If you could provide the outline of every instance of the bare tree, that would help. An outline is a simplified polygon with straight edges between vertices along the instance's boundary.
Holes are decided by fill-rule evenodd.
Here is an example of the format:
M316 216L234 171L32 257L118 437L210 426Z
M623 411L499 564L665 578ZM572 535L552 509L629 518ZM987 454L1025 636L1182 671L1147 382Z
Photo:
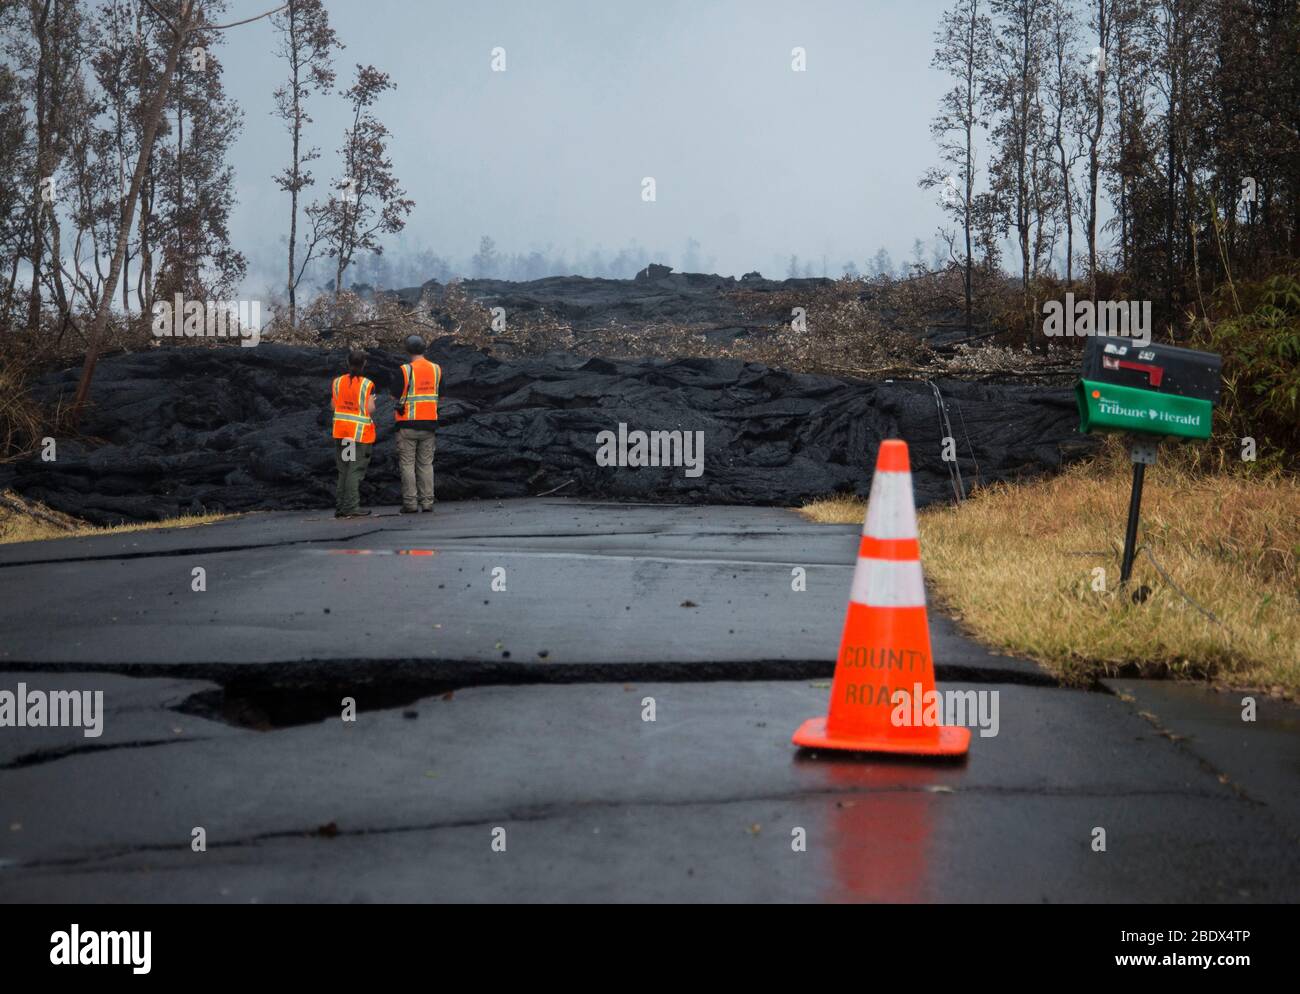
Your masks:
M156 293L165 298L176 294L223 297L232 292L246 272L245 258L230 244L229 217L235 201L234 172L228 161L231 147L242 125L242 113L224 93L223 67L217 53L219 31L202 25L193 32L179 63L165 114L172 124L168 142L161 143L156 154L157 196L155 208L158 225L164 233ZM214 13L216 0L210 0L209 15Z
M1194 193L1197 158L1205 153L1191 140L1204 107L1206 61L1202 56L1211 28L1206 22L1207 0L1157 0L1154 18L1147 23L1149 43L1154 56L1152 78L1156 91L1165 99L1162 124L1164 151L1164 242L1163 246L1165 318L1172 323L1175 318L1175 308L1181 297L1178 274L1190 261L1196 231L1205 224Z
M88 306L93 309L103 288L97 241L101 220L112 211L114 186L106 181L104 165L108 159L107 134L96 122L104 110L103 99L82 86L79 73L75 85L68 88L60 107L63 156L58 183L60 193L56 203L60 209L51 209L46 230L47 278L61 319L56 336L59 342L70 327L79 327L74 312ZM61 215L71 223L72 243L70 252L65 252ZM94 31L87 33L86 42L94 41Z
M297 261L299 199L301 192L315 182L308 164L320 157L317 147L303 148L303 128L312 120L307 112L306 101L312 92L325 93L334 85L335 75L332 64L332 49L344 47L329 24L328 14L321 0L289 0L285 8L272 19L280 38L277 53L289 63L289 79L274 91L275 112L284 122L291 136L292 150L290 164L273 179L291 197L287 289L290 327L296 326L297 289L323 235L321 225L314 224L304 242L301 262Z
M79 0L27 0L29 26L34 44L31 87L35 145L29 219L28 262L32 271L27 320L28 331L34 334L39 330L42 304L42 285L47 279L55 289L61 312L66 313L66 295L57 259L46 266L47 239L52 235L55 253L59 251L56 175L68 150L69 133L74 122L71 111L82 101L83 81L81 76L83 16Z
M201 0L176 0L175 6L164 14L149 0L145 0L166 25L167 34L165 66L154 91L141 108L142 135L140 148L121 220L118 226L116 241L106 281L107 286L116 286L121 274L132 222L141 187L183 48L196 30L208 25ZM113 295L107 292L100 295L88 336L87 349L79 382L70 413L71 420L75 425L86 405L109 317ZM267 16L276 11L269 11L254 18L223 25L209 25L214 30L221 30Z
M996 151L991 167L994 188L1005 208L1011 228L1016 232L1021 256L1023 323L1026 345L1033 342L1034 321L1031 282L1036 270L1040 246L1031 243L1037 213L1041 219L1039 143L1042 136L1042 111L1039 95L1043 70L1047 0L991 0L998 30L986 88L994 115L993 139Z
M482 235L478 252L471 258L471 275L475 278L494 278L498 276L499 259L494 240L490 236Z
M1107 183L1116 212L1109 225L1119 232L1119 267L1132 278L1141 281L1142 274L1137 245L1140 239L1133 207L1137 182L1146 170L1149 162L1146 146L1146 113L1151 55L1145 43L1148 32L1144 26L1149 14L1150 0L1112 0L1112 57L1108 64L1108 74L1114 83L1115 113Z
M1073 282L1074 209L1075 195L1073 180L1075 166L1082 154L1075 139L1079 131L1080 95L1085 83L1078 61L1078 29L1074 14L1067 0L1052 0L1049 12L1048 54L1049 58L1046 103L1051 112L1051 141L1056 153L1057 181L1059 185L1059 203L1062 214L1066 240L1065 275L1067 284Z
M107 120L108 147L101 163L105 168L104 181L111 184L116 192L117 223L124 208L129 168L138 150L137 133L132 121L132 112L138 97L138 65L141 55L132 7L121 0L107 0L98 8L102 38L92 61L95 76L103 95ZM121 304L125 313L130 314L130 264L134 255L128 243L121 280Z
M959 258L951 251L955 236L943 235L952 255L963 271L965 323L967 336L971 335L973 302L973 256L975 156L975 133L977 128L986 126L980 96L981 86L987 75L989 55L992 49L992 28L989 16L981 11L981 0L956 0L954 6L943 14L936 35L936 48L931 65L946 72L956 83L941 97L939 113L931 123L931 132L938 143L943 166L929 170L921 182L921 186L941 189L941 202L948 213L960 226L964 236L964 252Z
M22 255L30 188L23 180L29 172L28 161L29 145L19 77L6 65L0 63L0 272L5 272L3 296L0 302L0 330L8 330L13 322L18 270Z
M1110 98L1107 88L1107 63L1112 54L1112 32L1114 0L1090 0L1090 29L1095 43L1090 54L1089 68L1093 75L1081 89L1081 126L1086 144L1087 178L1086 236L1087 240L1089 296L1095 302L1097 293L1098 250L1097 246L1099 183L1102 161L1101 145L1107 122L1107 110Z

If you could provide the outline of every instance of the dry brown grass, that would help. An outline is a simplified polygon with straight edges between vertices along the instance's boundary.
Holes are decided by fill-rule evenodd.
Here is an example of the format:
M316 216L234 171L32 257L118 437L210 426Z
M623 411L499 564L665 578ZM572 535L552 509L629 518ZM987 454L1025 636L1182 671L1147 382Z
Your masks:
M866 500L848 495L835 495L830 497L819 499L799 509L800 514L811 521L821 524L861 524L865 521Z
M221 514L187 515L152 523L123 525L111 527L98 527L46 507L38 502L27 500L10 491L0 492L0 544L125 533L158 529L187 528L210 524L233 516Z
M742 287L729 294L744 313L757 322L774 322L781 330L755 339L743 339L714 349L724 356L807 372L847 372L859 375L873 375L914 368L929 356L919 339L920 314L911 312L890 294L898 295L898 283L844 278L818 287L791 288L773 292L759 292ZM795 307L806 311L806 330L796 331L789 327Z
M1056 477L1023 484L999 484L978 493L960 507L929 508L919 516L925 571L945 609L983 642L1038 659L1070 683L1123 672L1200 678L1235 687L1261 688L1296 698L1300 691L1300 482L1285 474L1197 473L1183 456L1166 457L1147 473L1139 541L1156 561L1140 553L1128 593L1117 589L1131 469L1120 447L1111 444L1099 459L1072 467ZM862 502L838 498L804 509L811 520L861 523ZM1145 603L1134 603L1130 593L1144 585L1152 591ZM1216 617L1214 621L1188 602L1184 594ZM1105 591L1093 588L1103 578Z
M418 334L430 340L449 335L462 343L510 359L556 351L607 358L723 358L758 363L796 372L865 377L984 377L1008 375L1040 377L1063 366L1077 366L1077 355L1058 348L1050 355L1031 353L1020 347L986 347L993 343L947 351L932 350L920 340L934 314L948 314L961 303L961 280L953 269L902 279L886 277L843 279L772 292L739 285L728 294L757 329L752 336L729 340L709 337L707 327L695 324L655 323L631 326L617 324L577 330L570 319L544 310L511 315L505 329L493 329L490 309L470 296L458 280L410 305L382 289L362 297L352 291L322 293L300 308L297 327L289 328L283 303L272 303L261 341L315 347L400 349L407 335ZM10 365L6 348L26 367L16 381L29 383L36 373L77 361L85 344L79 323L61 331L52 327L33 342L23 335L7 336L0 344L0 363ZM160 348L229 348L230 338L154 338L148 319L137 315L129 321L112 321L106 333L102 356ZM980 295L992 306L1008 293L1004 280L981 278ZM797 333L790 326L793 307L805 308L808 328ZM990 314L976 314L977 323L990 321ZM0 419L0 441L4 441L5 421Z
M741 360L798 372L867 377L1033 375L1077 365L1077 355L1058 348L1047 354L1030 353L1022 348L970 347L939 354L920 342L927 317L951 289L952 274L938 273L905 280L847 278L803 287L764 292L741 286L728 294L757 330L752 336L731 340L711 339L702 325L657 322L639 326L611 325L577 330L567 318L543 311L511 316L505 330L492 330L490 309L472 299L458 283L448 284L436 312L442 323L430 322L428 301L400 316L397 304L390 305L392 326L432 336L450 333L463 343L489 350L501 358L533 356L557 350L577 355L611 358L708 358ZM795 306L806 310L806 330L794 331L790 325Z
M45 413L32 397L28 385L28 371L15 364L7 363L0 367L0 459L12 458L33 450L44 435Z

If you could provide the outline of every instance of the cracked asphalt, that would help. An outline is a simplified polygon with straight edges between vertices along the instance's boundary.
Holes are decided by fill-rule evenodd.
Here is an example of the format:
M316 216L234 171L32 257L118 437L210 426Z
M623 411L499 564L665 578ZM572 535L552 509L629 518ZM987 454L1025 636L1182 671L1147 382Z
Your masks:
M930 611L940 689L996 690L1001 697L998 735L974 735L968 760L954 765L799 754L788 741L798 723L825 710L859 529L811 525L784 509L613 504L547 499L440 505L435 516L380 515L341 523L321 512L256 515L208 527L0 547L0 687L103 691L103 736L86 739L79 729L0 728L0 901L957 901L1096 902L1293 901L1300 897L1300 715L1292 704L1261 697L1257 723L1240 721L1240 696L1184 685L1115 680L1093 690L1063 689L1031 662L984 651ZM341 697L356 698L356 721L341 720ZM191 848L195 828L205 830L206 852ZM806 590L791 589L796 567L806 571ZM194 568L203 568L206 590L192 590Z

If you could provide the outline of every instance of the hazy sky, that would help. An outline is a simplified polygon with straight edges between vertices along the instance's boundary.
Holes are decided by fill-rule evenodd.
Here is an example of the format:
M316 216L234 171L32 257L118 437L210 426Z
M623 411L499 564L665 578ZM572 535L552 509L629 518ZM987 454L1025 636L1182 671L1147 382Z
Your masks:
M711 270L737 276L751 269L782 277L792 252L820 267L824 253L834 274L847 259L862 268L882 245L901 263L918 235L928 244L942 218L933 192L917 188L918 176L937 159L928 128L946 81L929 66L941 0L716 0L479 0L456 3L409 0L329 0L332 21L347 47L335 59L342 86L358 61L389 71L399 88L384 97L376 111L391 131L394 168L415 205L404 240L456 259L471 255L485 233L506 253L551 246L572 256L589 247L615 250L635 241L678 264L691 237ZM273 27L266 21L229 30L223 52L228 90L245 110L245 127L233 154L240 197L232 225L236 242L256 264L275 257L275 244L287 232L287 200L269 177L287 161L288 138L271 112L271 93L286 69L272 54ZM334 176L345 116L341 98L316 98L310 139L324 154L314 168L319 181ZM265 10L269 0L230 0L229 21ZM643 203L640 183L646 175L657 180L657 202ZM791 49L806 48L807 72L791 71ZM508 70L491 72L491 51L505 48Z

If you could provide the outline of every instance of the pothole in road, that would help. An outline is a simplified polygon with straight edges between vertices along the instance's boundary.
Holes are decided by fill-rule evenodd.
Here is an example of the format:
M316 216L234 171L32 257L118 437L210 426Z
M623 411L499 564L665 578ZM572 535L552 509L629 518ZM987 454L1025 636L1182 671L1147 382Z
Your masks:
M195 693L173 708L178 712L261 732L340 718L347 698L353 699L357 712L409 709L419 700L442 695L457 689L503 685L618 683L645 681L672 683L831 680L835 661L778 659L762 660L556 663L550 660L383 660L338 659L313 663L192 665L132 667L129 675L168 676L206 680L217 685ZM1058 680L1044 671L940 664L936 676L942 682L1060 686Z
M249 681L234 680L224 686L193 694L174 709L179 712L251 730L266 731L315 724L330 718L339 718L344 712L346 699L354 700L356 713L401 709L407 710L419 700L452 692L459 684L424 681L369 683L355 681L314 683L310 686L285 686Z

